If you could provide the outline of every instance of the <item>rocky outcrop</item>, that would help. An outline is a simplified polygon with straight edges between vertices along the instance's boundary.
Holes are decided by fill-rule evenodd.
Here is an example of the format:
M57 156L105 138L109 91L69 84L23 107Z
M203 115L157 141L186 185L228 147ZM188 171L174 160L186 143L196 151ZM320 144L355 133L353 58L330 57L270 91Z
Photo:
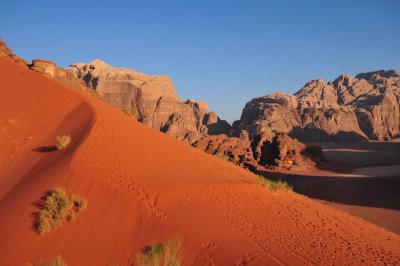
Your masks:
M215 134L228 133L230 130L230 126L227 122L222 120L213 112L209 112L207 104L203 102L198 102L191 100L184 101L178 97L173 84L169 77L162 75L148 75L124 68L114 68L100 60L95 60L87 64L73 64L65 70L69 75L83 80L88 88L95 90L104 101L120 109L133 108L137 110L139 121L151 127L162 131L175 137L180 140L184 140L192 143L208 134Z
M53 78L56 76L57 72L57 68L56 64L50 61L42 59L34 59L30 65L29 63L29 68L39 73L47 76Z
M229 137L225 134L217 135L214 136L208 135L197 141L192 145L212 155L217 156L254 171L257 167L257 160L254 159L253 152L251 148L251 144L249 140L233 137Z
M7 58L13 61L18 64L25 66L29 63L28 62L21 58L15 55L9 48L5 42L1 39L0 40L0 56L3 57Z
M259 160L259 164L271 169L277 168L296 169L305 169L316 165L325 159L321 148L315 145L306 145L302 143L295 139L290 138L288 135L280 133L275 136L271 141L266 141L263 143L260 161Z
M230 137L225 135L211 136L206 136L192 145L208 153L227 160L255 172L266 168L274 170L281 169L306 169L317 165L325 159L321 148L315 145L307 145L302 143L297 140L290 137L286 134L280 133L269 139L261 139L252 142L247 139L234 137Z
M274 136L278 133L285 133L304 142L347 141L388 140L400 136L400 116L399 112L400 98L400 77L397 72L390 70L359 74L354 78L348 75L341 75L335 81L326 83L322 80L311 80L299 91L292 96L285 93L275 93L262 97L256 98L247 103L242 113L241 119L234 123L233 134L237 136L243 131L247 131L252 140L262 135Z
M13 61L18 64L22 65L38 73L53 79L62 84L68 87L78 90L83 91L81 90L86 90L86 86L81 80L74 77L70 75L62 68L57 68L55 63L47 60L41 59L34 59L31 63L15 55L4 42L0 38L0 56L4 57Z

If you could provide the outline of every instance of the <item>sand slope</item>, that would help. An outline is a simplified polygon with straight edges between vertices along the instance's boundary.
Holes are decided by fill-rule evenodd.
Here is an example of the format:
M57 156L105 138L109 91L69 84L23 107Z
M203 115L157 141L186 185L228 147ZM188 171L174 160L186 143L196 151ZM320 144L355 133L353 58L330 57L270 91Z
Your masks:
M184 242L185 265L244 265L357 264L364 262L371 265L400 264L400 236L296 194L284 192L272 193L258 184L254 175L234 165L208 155L155 130L146 127L93 97L72 91L0 57L0 211L0 265L24 265L38 258L48 259L60 253L70 265L110 265L114 263L125 265L132 261L133 255L146 245L154 241L163 241L174 236L180 236ZM65 222L59 229L45 236L38 235L33 229L33 214L38 210L34 203L48 190L60 185L65 186L68 192L88 197L88 209L74 222ZM52 145L56 136L64 133L72 135L72 144L64 150L55 152L38 152L31 149Z

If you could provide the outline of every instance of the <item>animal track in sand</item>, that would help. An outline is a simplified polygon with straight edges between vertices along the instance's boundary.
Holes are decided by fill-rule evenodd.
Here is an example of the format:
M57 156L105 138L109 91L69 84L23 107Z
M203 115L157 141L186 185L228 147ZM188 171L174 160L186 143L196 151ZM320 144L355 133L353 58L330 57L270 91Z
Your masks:
M89 138L87 145L90 149L89 153L84 154L87 163L96 173L102 180L128 194L135 196L143 205L145 210L155 218L165 220L169 219L168 215L157 206L157 200L151 198L143 187L133 181L134 179L128 175L127 171L122 166L120 156L118 152L115 148L115 133L112 129L108 130L104 130L106 125L101 115L99 115L97 121L92 129L92 137ZM104 147L99 145L99 143L108 143L111 144ZM95 154L96 158L89 157L89 154Z
M399 258L385 252L383 247L372 243L367 246L361 245L363 236L355 235L351 228L343 225L348 224L356 225L354 220L342 221L334 216L329 216L315 206L314 202L305 201L298 198L291 198L291 202L284 202L285 194L274 194L268 202L260 200L264 193L269 193L252 184L242 184L245 188L233 185L215 184L201 190L199 197L210 198L224 210L221 214L221 219L228 226L240 234L251 243L262 253L272 256L279 262L279 257L284 258L293 257L293 264L326 264L333 261L340 263L345 261L356 265L364 261L369 263L380 264L383 260L389 265L394 265L399 262ZM332 246L339 247L332 250ZM375 259L371 261L371 254ZM354 250L361 251L356 254Z
M250 253L246 254L240 258L238 260L235 264L235 266L243 266L251 264L254 260L258 258L261 255L254 253Z

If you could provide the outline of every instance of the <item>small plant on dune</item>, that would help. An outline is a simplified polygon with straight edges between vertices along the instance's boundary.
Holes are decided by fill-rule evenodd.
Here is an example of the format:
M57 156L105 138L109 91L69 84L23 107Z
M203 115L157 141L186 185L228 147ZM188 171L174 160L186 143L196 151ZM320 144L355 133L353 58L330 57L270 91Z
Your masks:
M82 212L80 211L86 210L87 206L87 199L83 197L79 197L74 194L72 195L72 199L74 203L74 207L75 207L77 212Z
M84 198L75 196L69 197L64 188L58 187L52 191L46 196L43 209L41 209L38 215L38 219L37 230L40 235L48 234L52 229L56 229L61 225L64 220L72 221L76 221L76 214L73 212L80 212L86 208L87 204L87 200Z
M28 265L35 266L66 266L68 265L63 258L59 255L57 257L51 260L47 261L42 260L42 259L36 262L28 264Z
M216 157L225 161L229 161L229 157L226 155L222 153L218 153L214 155Z
M139 118L139 113L137 109L138 108L136 108L132 106L133 107L127 107L121 110L124 112L124 113L133 118L136 120L140 119Z
M287 191L291 191L293 190L292 186L291 186L285 182L281 181L282 180L274 181L269 179L263 176L258 176L258 182L262 185L270 190L275 191L283 190Z
M178 238L174 238L169 240L165 243L154 243L144 249L143 249L141 253L137 255L137 265L142 266L179 266L183 265L183 257L181 251L182 241Z
M71 137L68 135L60 135L62 136L57 136L56 140L56 144L55 145L58 150L59 150L63 149L69 145L71 141Z

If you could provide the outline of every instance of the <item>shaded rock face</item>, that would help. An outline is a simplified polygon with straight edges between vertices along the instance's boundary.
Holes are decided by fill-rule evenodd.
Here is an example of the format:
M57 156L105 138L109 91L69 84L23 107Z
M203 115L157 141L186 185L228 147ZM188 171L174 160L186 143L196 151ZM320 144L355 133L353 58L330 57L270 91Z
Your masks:
M324 160L323 152L321 148L315 145L306 145L302 143L295 139L290 138L288 135L280 133L275 136L271 141L265 141L261 149L261 156L259 164L271 168L279 167L278 168L294 169L292 168L303 169L315 165Z
M254 158L253 153L251 148L251 144L249 140L242 139L234 137L230 137L224 134L213 136L209 135L195 142L193 146L202 150L210 154L223 158L243 167L248 168L253 171L255 171L257 167L257 162Z
M295 139L293 139L286 134L280 133L269 139L265 139L261 138L252 142L248 139L226 136L228 135L207 136L194 143L193 146L218 157L223 158L236 164L255 172L267 168L274 170L285 169L306 169L317 165L325 159L321 148L317 146L304 144Z
M358 74L355 79L348 75L341 75L335 81L326 83L322 80L311 80L299 91L292 96L285 93L275 93L262 97L256 98L247 103L242 113L241 119L234 123L232 134L237 136L243 131L247 131L251 139L255 139L260 135L268 134L272 136L278 133L285 133L304 142L347 141L388 140L400 136L400 116L399 112L400 98L400 75L393 70L383 71Z
M88 88L94 89L104 101L120 109L131 108L135 108L138 113L138 120L143 123L151 127L162 131L175 137L180 140L184 140L192 143L201 138L207 134L215 134L228 133L230 130L230 126L226 121L220 120L216 114L212 112L208 112L208 107L206 103L202 102L196 102L192 100L182 101L177 94L170 78L164 75L148 75L124 68L114 68L100 60L95 60L87 64L73 64L65 70L69 75L83 80Z

